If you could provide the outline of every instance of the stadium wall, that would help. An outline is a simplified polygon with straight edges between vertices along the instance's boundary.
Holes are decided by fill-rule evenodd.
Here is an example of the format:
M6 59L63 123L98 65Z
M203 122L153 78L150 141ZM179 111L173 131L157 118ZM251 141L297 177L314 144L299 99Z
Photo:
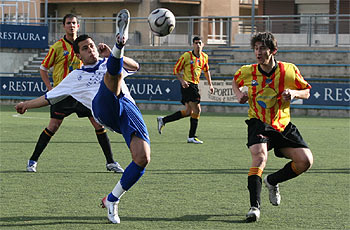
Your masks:
M5 48L0 48L0 61L1 59L0 66L0 74L5 74L3 73L12 74L18 72L20 67L30 58L38 54L38 49L25 49Z
M349 84L341 84L319 83L314 85L309 100L297 100L293 101L291 106L293 114L308 116L345 117L350 117L350 91ZM174 80L160 79L141 79L142 78L127 78L126 82L132 95L142 111L144 110L174 111L183 109L183 105L180 102L180 87ZM239 104L233 93L228 81L213 81L214 85L214 94L209 94L205 84L200 84L202 99L201 103L203 112L247 114L248 104ZM13 104L19 101L32 99L44 94L47 90L40 78L34 77L0 77L1 92L0 97L0 104Z

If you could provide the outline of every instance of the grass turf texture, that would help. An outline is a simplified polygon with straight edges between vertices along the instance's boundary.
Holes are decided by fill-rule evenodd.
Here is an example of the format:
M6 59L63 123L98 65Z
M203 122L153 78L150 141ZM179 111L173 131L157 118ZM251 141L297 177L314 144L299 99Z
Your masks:
M152 153L151 160L145 174L135 186L123 196L119 206L121 221L121 225L113 225L108 223L106 210L99 207L100 199L109 193L122 175L106 171L104 156L98 144L93 128L87 119L78 119L75 114L67 118L53 138L39 160L37 173L26 173L25 167L40 134L47 125L49 120L48 108L32 110L17 118L13 106L1 106L0 116L1 128L0 179L0 229L175 229L349 229L349 207L350 203L349 176L349 145L350 124L348 118L311 118L295 117L291 120L298 127L314 154L314 164L312 169L303 175L280 185L282 200L281 205L277 207L271 205L268 200L268 190L263 186L261 217L258 223L245 223L244 219L249 207L247 184L247 175L250 164L250 155L246 146L246 133L245 116L210 114L202 114L199 124L198 135L204 141L203 145L186 144L189 127L189 119L183 119L174 123L167 124L162 135L157 134L156 117L165 112L144 112L144 118L150 132ZM124 168L131 162L130 153L121 135L108 132L115 157ZM288 160L276 158L271 150L264 174L272 173L283 166Z

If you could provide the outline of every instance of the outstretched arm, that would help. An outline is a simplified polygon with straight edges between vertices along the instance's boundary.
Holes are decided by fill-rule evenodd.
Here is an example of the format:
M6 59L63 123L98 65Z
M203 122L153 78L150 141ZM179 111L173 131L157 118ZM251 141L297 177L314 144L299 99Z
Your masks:
M16 111L21 114L23 114L25 113L27 109L36 108L38 108L49 105L48 101L45 99L45 95L42 96L35 99L23 102L18 103L15 107Z
M131 71L137 71L139 69L139 65L134 59L124 56L123 59L123 67L128 70Z

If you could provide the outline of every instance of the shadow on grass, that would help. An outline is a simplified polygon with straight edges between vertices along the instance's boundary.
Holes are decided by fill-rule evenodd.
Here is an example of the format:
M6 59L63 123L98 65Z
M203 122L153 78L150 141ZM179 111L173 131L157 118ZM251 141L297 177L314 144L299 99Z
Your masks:
M236 223L245 223L245 219L242 218L242 214L235 214L227 215L229 214L221 215L216 215L205 214L201 215L187 215L179 217L169 218L158 218L134 217L121 217L121 221L164 221L171 222L175 221L184 222L188 221L189 222L201 222L206 221L211 222L215 222ZM238 220L233 220L229 217L238 217L243 219ZM221 218L224 217L226 218L224 220L220 219L211 219L214 218Z
M249 170L249 169L245 168L243 169L152 169L146 170L149 172L153 174L247 174ZM336 174L350 174L350 168L343 168L323 169L319 169L315 168L317 169L312 169L306 172L308 173L323 174L327 174L331 173ZM269 174L275 172L280 169L273 169L269 168L271 169L265 169L264 172Z
M0 218L0 227L13 227L36 226L54 225L67 224L104 224L102 223L107 221L105 221L107 217L102 217L80 216L48 216L46 217L42 216L38 217L34 216L16 216L12 217L4 217ZM3 224L4 222L8 222L8 224ZM11 222L15 222L12 225ZM41 222L44 221L46 222Z
M246 175L250 169L242 168L244 169L181 169L177 169L147 169L147 172L151 174L174 175L207 174L241 174ZM323 169L316 169L318 168L307 171L307 173L316 174L350 174L350 168L345 168ZM95 173L113 173L107 171L69 171L71 172L65 171L41 171L40 174L65 174L69 173L69 174L73 173L77 174L82 173L84 174L89 173L97 174ZM13 173L27 174L34 175L38 173L30 173L23 170L0 170L0 174ZM264 172L268 174L275 172L280 169L265 169ZM116 175L123 175L120 173L114 173Z
M112 172L105 170L107 171L42 171L34 173L35 172L28 172L25 170L0 170L0 174L5 174L9 173L13 174L15 173L31 175L35 176L37 174L107 174L118 175L122 175L122 173L116 173Z
M40 216L15 216L11 217L0 217L0 227L13 227L36 226L54 225L69 224L84 224L88 225L93 224L109 224L106 216L101 217L85 216L50 216L46 217ZM129 222L140 221L146 222L147 221L153 222L155 221L174 222L196 222L200 221L201 222L205 221L212 222L237 223L245 223L244 219L239 220L235 220L230 217L237 217L241 218L243 216L235 214L230 215L214 215L206 214L202 215L187 215L179 217L170 218L152 217L121 217L121 221L124 222L131 221ZM211 218L223 218L224 216L225 220L213 219Z
M95 144L98 142L96 141L50 141L50 144L54 143L73 144ZM36 144L37 142L37 140L29 140L31 141L25 140L18 140L14 141L1 141L0 143L18 143L16 144L31 143ZM110 141L110 143L120 143L125 144L125 141Z

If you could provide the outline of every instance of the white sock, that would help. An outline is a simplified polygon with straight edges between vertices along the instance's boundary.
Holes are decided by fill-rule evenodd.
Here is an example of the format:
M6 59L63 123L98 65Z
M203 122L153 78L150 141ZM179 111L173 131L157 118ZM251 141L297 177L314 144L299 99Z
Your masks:
M112 51L111 51L113 56L117 58L120 58L124 56L124 45L121 49L117 47L115 46L117 45L114 45Z
M112 191L113 196L117 197L119 200L122 196L122 195L127 191L123 189L119 180L118 182Z

